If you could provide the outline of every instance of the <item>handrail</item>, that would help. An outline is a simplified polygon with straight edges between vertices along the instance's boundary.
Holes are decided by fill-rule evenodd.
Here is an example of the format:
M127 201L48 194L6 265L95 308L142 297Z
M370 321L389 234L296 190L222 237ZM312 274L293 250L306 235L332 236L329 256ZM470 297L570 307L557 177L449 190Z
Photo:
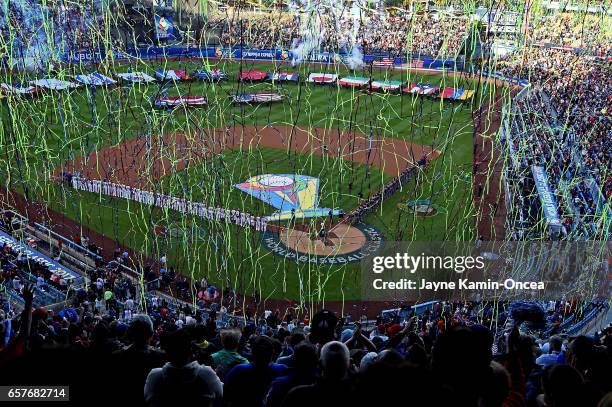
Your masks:
M44 229L42 231L59 240L60 239L68 245L68 247L74 248L79 251L83 252L89 256L96 260L101 260L102 258L101 256L91 251L83 246L64 236L58 233L53 231L47 227L39 223L34 222L33 225L40 229Z

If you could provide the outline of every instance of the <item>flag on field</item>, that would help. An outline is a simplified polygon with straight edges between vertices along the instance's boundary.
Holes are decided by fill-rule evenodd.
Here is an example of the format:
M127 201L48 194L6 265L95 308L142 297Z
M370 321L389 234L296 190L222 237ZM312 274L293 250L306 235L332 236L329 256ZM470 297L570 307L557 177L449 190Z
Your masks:
M439 88L429 84L419 83L415 84L411 84L404 89L404 93L410 93L422 95L432 95L438 93Z
M464 90L462 96L461 94L460 100L470 100L474 93L474 90Z
M268 77L268 73L263 71L248 70L248 71L244 70L242 71L241 71L239 79L242 81L263 81Z
M466 90L458 88L447 87L440 93L439 97L443 99L460 100L467 100L473 96L474 92L473 90Z
M97 72L84 75L78 75L74 78L79 82L85 85L99 86L108 85L112 85L116 83L116 81L108 77Z
M455 94L455 89L451 87L446 87L440 92L439 97L443 99L453 99Z
M348 76L350 77L345 77L340 79L337 83L341 86L348 87L362 87L368 84L369 82L369 78L363 77L358 77Z
M190 79L189 75L187 75L184 71L180 70L158 70L154 72L156 76L160 81L168 80L177 81L185 81Z
M236 94L232 96L232 102L239 104L248 104L269 103L282 101L283 97L279 93L274 93L260 92L262 93L240 94Z
M19 83L10 84L6 83L1 83L0 88L2 89L2 93L22 96L33 95L36 91L36 87L28 85Z
M299 74L295 72L270 72L272 73L268 73L268 80L270 80L278 82L297 82L299 78Z
M473 90L466 90L458 88L447 87L442 91L441 91L439 96L443 99L458 100L468 100L473 96L474 92Z
M376 59L373 62L373 66L380 67L390 67L394 65L394 60L393 58L385 57L384 58Z
M64 90L78 87L79 85L71 82L55 79L40 79L38 80L30 81L29 84L36 87L41 88L52 90Z
M226 74L222 71L217 69L213 70L204 70L196 71L195 75L194 76L199 79L206 81L216 81L227 80L228 78Z
M202 107L207 106L207 98L202 96L180 96L178 97L169 97L157 98L154 103L154 106L158 108L176 107L180 106L193 107Z
M399 81L373 81L371 84L371 88L375 90L389 91L398 90L400 89L403 84L403 82Z
M336 74L318 73L311 73L306 81L311 83L328 84L334 83L337 81L338 77Z
M464 92L464 90L459 88L456 88L452 96L452 99L456 100L460 100Z
M154 78L143 72L132 72L128 73L120 73L116 75L122 80L134 83L139 83L154 82L155 80Z
M275 221L317 217L336 216L342 214L342 210L318 207L320 182L318 178L304 175L292 174L264 174L252 177L241 183L233 185L234 187L245 193L250 195L277 209L274 213L266 218L271 221Z

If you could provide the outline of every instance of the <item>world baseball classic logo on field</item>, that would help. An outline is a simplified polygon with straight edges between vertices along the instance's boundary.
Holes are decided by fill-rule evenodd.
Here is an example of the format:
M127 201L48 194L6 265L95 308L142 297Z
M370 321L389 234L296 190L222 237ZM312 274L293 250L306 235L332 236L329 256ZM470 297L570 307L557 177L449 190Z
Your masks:
M358 262L377 253L381 248L384 240L382 233L370 225L362 223L353 226L343 225L341 230L336 233L331 229L326 236L313 237L312 234L301 232L296 230L276 232L266 232L262 242L263 246L275 255L294 260L300 263L310 263L322 265L339 265Z

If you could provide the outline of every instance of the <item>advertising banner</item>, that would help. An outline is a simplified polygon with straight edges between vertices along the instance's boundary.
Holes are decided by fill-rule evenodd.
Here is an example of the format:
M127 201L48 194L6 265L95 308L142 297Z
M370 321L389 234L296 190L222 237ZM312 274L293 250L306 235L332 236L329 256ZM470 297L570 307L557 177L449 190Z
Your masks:
M62 58L65 63L94 63L99 62L111 54L114 60L125 60L131 58L147 59L164 57L169 58L203 58L236 59L279 61L292 61L294 57L292 51L284 49L263 49L214 47L202 48L179 46L138 48L121 51L100 49L95 51L87 50L79 50L66 53ZM392 56L382 53L375 53L370 55L363 55L363 63L369 63L386 59L394 65L400 65L404 63L411 63L421 68L434 69L460 69L461 65L457 61L451 60L427 59L419 59L409 60L405 57ZM326 52L313 52L303 58L303 62L320 63L344 63L348 55L343 51L338 53ZM156 16L156 31L159 39L173 38L174 25L172 19L164 17Z
M559 217L556 201L549 185L546 172L544 168L540 166L532 166L532 172L534 180L542 206L543 212L549 224L555 226L560 226L561 223Z

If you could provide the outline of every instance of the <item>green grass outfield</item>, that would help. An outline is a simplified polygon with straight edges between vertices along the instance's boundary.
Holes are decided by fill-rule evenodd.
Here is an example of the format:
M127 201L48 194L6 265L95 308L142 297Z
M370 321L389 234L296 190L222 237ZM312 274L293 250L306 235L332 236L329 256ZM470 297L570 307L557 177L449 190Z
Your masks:
M355 76L371 76L375 79L402 80L409 82L426 82L479 90L473 101L459 104L410 95L376 94L357 97L358 93L350 89L302 84L239 84L235 79L241 64L229 63L218 66L230 74L230 81L219 84L192 82L170 86L169 94L207 95L211 107L171 115L151 109L149 99L160 93L160 84L100 89L96 91L94 107L90 102L92 97L85 88L63 93L49 93L32 100L2 102L0 106L1 129L0 144L4 155L0 168L4 183L64 213L69 217L151 257L165 251L181 272L196 276L204 275L221 285L229 282L242 292L259 291L263 297L317 300L326 299L355 299L359 297L359 264L338 267L297 265L267 252L260 244L260 235L231 226L209 224L205 221L145 207L135 203L66 189L49 181L50 173L63 162L108 145L113 145L149 132L154 134L241 125L294 125L371 132L430 146L443 153L401 191L385 202L380 210L365 219L383 233L388 240L470 240L474 238L473 209L471 200L472 126L471 111L490 100L496 88L446 75L436 76L394 71L352 72ZM337 193L345 181L341 162L326 162L312 154L301 157L298 164L286 165L287 151L262 149L256 153L223 152L223 160L235 163L233 171L216 178L224 185L223 193L231 204L261 205L239 191L228 187L232 182L245 180L251 171L294 172L320 177L322 181L322 204L333 206L352 205L356 198ZM235 92L250 92L271 89L289 96L286 102L256 107L230 105L229 95ZM417 217L397 210L397 204L409 200L430 197L447 212L433 217ZM171 191L183 184L194 186L211 182L211 175L198 166L159 182ZM185 230L184 235L167 240L153 234L154 225L164 225ZM334 67L300 66L295 69L305 76L310 72L335 71L342 77L350 72ZM370 174L364 193L380 189L386 177ZM142 70L151 74L163 64L150 62L130 65L133 71ZM170 62L165 68L193 70L203 65L195 62ZM244 63L243 69L271 70L273 65ZM128 71L128 65L118 65L111 68L99 67L102 73ZM186 188L193 197L203 196L207 189ZM354 177L365 174L364 166L356 165ZM25 78L3 77L2 81L19 81ZM81 73L64 71L59 76ZM260 166L259 158L268 165Z
M366 197L380 189L380 184L389 181L392 177L385 174L376 166L366 167L366 165L329 158L320 157L313 154L304 154L269 148L257 148L252 151L239 149L224 152L214 157L162 178L160 182L160 190L169 195L180 196L196 202L207 202L210 206L232 208L262 216L271 214L275 208L235 188L235 184L243 182L254 175L269 174L296 174L316 177L320 180L319 193L319 207L338 208L348 212L358 206L359 202L358 192ZM350 192L347 187L350 181L354 186Z

